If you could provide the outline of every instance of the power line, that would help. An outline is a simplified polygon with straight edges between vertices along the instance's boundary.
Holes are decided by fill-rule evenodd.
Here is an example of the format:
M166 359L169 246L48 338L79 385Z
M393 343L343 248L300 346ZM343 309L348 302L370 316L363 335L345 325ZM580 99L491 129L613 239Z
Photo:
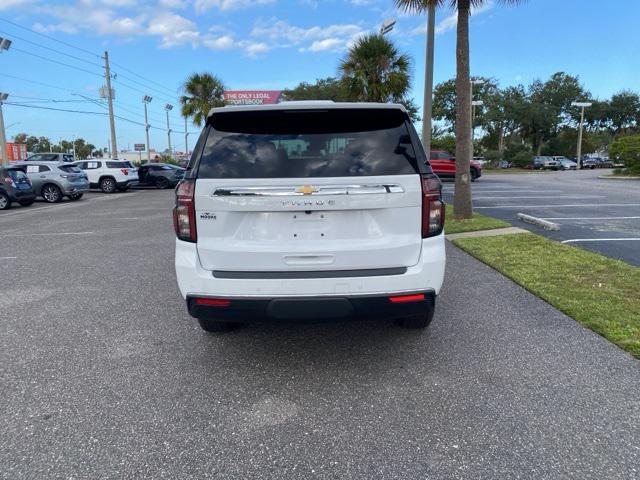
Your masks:
M143 76L138 74L132 70L118 63L112 61L113 65L114 65L148 82L156 85L168 91L171 91L173 95L175 92L168 88L154 81Z
M64 91L72 93L76 93L76 92L70 89L37 81L28 79L21 77L13 75L2 73L0 73L0 76L3 76L26 82L35 84L43 86L50 88L58 89Z
M31 44L54 52L74 59L91 65L96 66L103 68L103 65L95 62L92 62L82 58L47 46L10 33L0 30L0 33Z
M102 58L98 54L74 45L63 41L56 38L23 26L19 24L2 17L0 17L0 21L3 21L21 29L25 30L43 37L48 39L59 43L69 47L98 58Z
M57 64L86 73L100 77L104 76L103 74L94 72L86 69L55 60L24 50L15 47L10 50L15 51L30 55L43 60L51 62Z

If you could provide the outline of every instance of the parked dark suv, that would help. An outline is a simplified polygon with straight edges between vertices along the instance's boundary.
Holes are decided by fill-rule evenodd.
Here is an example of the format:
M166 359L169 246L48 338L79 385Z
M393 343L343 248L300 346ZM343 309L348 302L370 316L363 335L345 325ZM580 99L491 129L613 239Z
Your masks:
M163 189L176 186L180 180L183 180L185 169L174 165L161 163L153 163L151 164L144 164L138 168L139 185L154 186L158 188Z
M13 167L0 167L0 210L4 210L11 207L12 202L16 202L23 206L28 206L34 203L36 196L32 186L31 182L25 173L20 169Z

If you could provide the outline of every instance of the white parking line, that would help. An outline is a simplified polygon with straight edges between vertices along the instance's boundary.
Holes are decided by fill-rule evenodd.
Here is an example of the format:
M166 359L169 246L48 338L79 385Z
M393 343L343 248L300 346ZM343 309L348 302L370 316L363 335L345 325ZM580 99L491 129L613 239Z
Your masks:
M550 205L509 205L487 206L474 206L474 209L492 209L515 208L523 208L527 209L534 208L583 208L590 207L588 208L599 207L640 207L640 204L567 204L563 205L554 204Z
M640 216L624 216L620 217L539 217L546 220L621 220L636 219L640 219Z
M574 239L562 241L561 243L572 243L591 242L595 242L618 241L640 241L640 238L602 238L598 239Z
M14 257L9 256L7 257L0 257L0 260L5 260L16 259L19 257L12 256Z
M60 232L58 233L37 233L15 234L10 234L0 235L0 237L4 238L9 237L20 237L43 236L57 236L80 235L91 235L95 232Z

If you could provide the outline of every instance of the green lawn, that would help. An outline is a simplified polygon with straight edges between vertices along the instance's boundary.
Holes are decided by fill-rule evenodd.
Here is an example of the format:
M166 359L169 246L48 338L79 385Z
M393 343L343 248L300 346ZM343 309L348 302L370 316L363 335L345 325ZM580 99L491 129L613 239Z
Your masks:
M445 226L445 233L448 234L460 233L474 231L494 229L511 227L510 224L501 220L486 216L478 213L474 213L473 218L469 220L455 220L453 214L453 206L448 204L446 205Z
M590 252L541 237L532 233L490 237L457 239L453 243L546 301L558 309L640 359L640 268Z

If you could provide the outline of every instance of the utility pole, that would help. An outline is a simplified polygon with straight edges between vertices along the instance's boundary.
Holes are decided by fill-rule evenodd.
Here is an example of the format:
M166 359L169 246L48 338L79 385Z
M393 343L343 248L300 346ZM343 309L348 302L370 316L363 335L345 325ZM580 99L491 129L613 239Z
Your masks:
M5 127L2 108L3 103L7 100L9 94L5 93L0 93L0 146L1 152L2 164L6 166L9 165L8 155L6 141Z
M582 145L583 129L585 108L593 106L591 102L572 102L571 106L581 107L581 115L579 127L577 147L577 159L576 157L577 164L577 168L580 169L582 168L582 158L581 160L582 152Z
M168 104L166 104L165 106L166 116L167 126L168 144L169 155L173 156L173 152L171 142L171 133L169 117L169 113L172 109L174 105Z
M148 122L147 105L149 103L152 101L152 96L145 95L142 100L144 105L145 125L146 141L147 159L147 163L151 163L150 149L149 140L149 132L150 126Z
M74 133L73 138L73 153L74 161L77 160L76 155L76 137Z
M106 97L108 100L108 107L111 141L111 158L117 159L118 155L117 142L116 143L115 123L113 109L113 91L111 87L111 78L109 62L108 51L104 51L105 68L106 92Z
M435 19L436 12L435 5L431 4L428 8L428 18L426 40L425 86L424 87L423 110L422 141L428 159L432 158L430 154L432 141L431 135L432 131L433 74L434 66Z

